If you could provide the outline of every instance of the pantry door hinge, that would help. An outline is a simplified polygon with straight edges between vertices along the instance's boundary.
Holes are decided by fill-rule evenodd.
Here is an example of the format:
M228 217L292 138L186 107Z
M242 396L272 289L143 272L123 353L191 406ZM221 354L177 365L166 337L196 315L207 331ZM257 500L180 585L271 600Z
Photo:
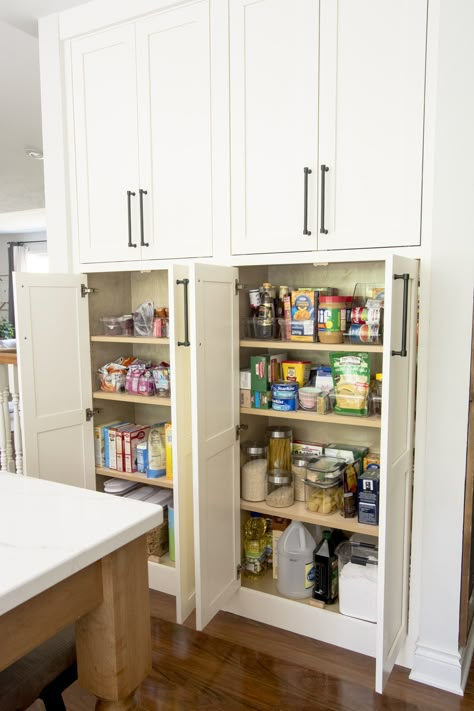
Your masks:
M96 289L89 287L88 288L85 284L81 284L81 297L84 298L88 295L95 292L97 290Z
M242 570L242 566L239 562L236 567L236 578L237 580L240 579Z
M239 283L238 279L235 279L235 294L236 296L240 294L238 293L246 288L244 284Z
M87 408L85 412L86 412L86 421L88 422L92 420L95 414L98 414L101 410L98 408Z
M237 425L236 428L236 440L239 440L240 438L240 432L248 430L248 425L242 424L244 425Z

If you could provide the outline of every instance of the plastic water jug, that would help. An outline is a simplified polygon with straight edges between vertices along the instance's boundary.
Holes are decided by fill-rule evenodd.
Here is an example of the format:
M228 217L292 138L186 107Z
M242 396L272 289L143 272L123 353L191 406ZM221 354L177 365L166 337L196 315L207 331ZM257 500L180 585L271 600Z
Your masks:
M314 583L314 567L313 554L315 547L315 541L313 537L300 521L293 521L278 540L277 554L278 566L278 574L277 587L280 594L293 598L303 598L311 596Z

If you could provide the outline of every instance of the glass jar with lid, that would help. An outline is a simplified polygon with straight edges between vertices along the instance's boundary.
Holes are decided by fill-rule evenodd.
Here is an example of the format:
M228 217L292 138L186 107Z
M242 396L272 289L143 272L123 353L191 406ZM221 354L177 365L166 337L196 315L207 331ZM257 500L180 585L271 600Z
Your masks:
M283 426L272 426L267 428L266 433L268 471L280 470L284 470L291 473L291 459L292 437L292 428Z
M266 448L263 444L253 441L242 442L241 449L241 498L248 501L261 501L265 500L266 484L267 460Z
M268 505L274 507L287 507L293 505L294 501L294 494L293 475L291 470L277 469L267 472L266 485L266 493L265 500Z
M306 477L306 468L308 463L312 457L310 456L305 456L301 454L294 454L292 457L292 471L294 479L294 495L295 501L305 501L305 493L304 484Z

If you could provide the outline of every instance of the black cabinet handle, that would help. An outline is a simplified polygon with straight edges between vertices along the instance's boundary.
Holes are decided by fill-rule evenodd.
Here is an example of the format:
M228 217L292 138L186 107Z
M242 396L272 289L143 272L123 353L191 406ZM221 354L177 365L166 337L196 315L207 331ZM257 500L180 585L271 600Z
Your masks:
M184 313L185 341L177 341L177 346L183 346L188 347L190 346L189 335L189 327L188 304L188 289L189 279L186 278L182 280L176 280L176 285L183 285L184 289Z
M308 221L308 175L312 173L311 169L307 167L304 167L304 218L303 235L311 235L311 231L308 230L307 219Z
M406 350L407 335L408 302L408 295L409 273L404 273L402 274L394 274L394 280L403 279L403 295L402 318L402 342L400 351L392 350L391 355L394 356L407 357L407 348Z
M139 188L139 193L140 215L140 233L141 243L140 241L141 246L148 247L149 243L144 241L144 226L143 203L143 195L147 195L147 191Z
M320 233L323 234L328 234L328 230L325 227L325 175L329 170L328 166L322 164L320 168L321 170L321 210Z
M132 235L131 212L131 197L136 195L136 193L129 190L127 190L127 197L128 219L128 247L136 248L137 244L132 243Z

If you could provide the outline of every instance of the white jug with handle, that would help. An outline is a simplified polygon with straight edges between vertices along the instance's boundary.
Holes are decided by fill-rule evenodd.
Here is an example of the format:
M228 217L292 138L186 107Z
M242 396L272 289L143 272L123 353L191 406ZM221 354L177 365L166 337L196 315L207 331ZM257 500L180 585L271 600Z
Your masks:
M313 555L315 547L315 541L313 537L301 522L293 521L278 540L277 550L278 570L277 588L280 594L293 598L303 598L311 596L314 582L314 564Z

